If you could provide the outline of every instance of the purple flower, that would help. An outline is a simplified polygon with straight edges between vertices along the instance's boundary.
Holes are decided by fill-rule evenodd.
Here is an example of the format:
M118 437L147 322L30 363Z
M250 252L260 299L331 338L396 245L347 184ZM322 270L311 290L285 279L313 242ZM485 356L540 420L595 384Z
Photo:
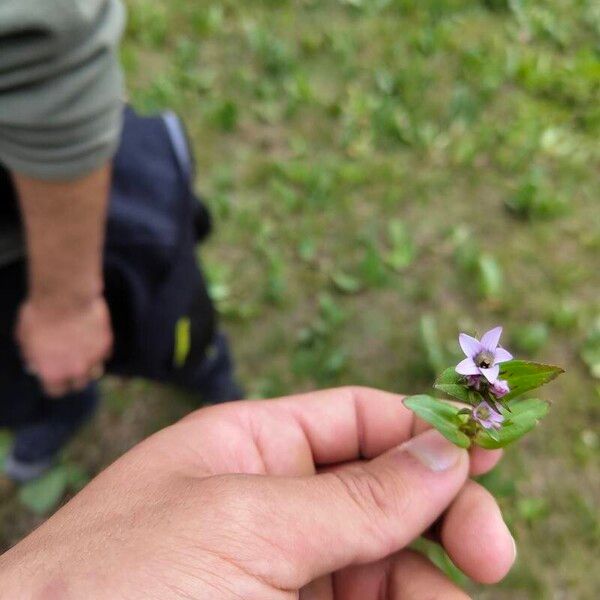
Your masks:
M486 401L482 401L480 404L473 408L472 413L473 419L486 429L500 429L504 419L503 415L496 410Z
M481 386L481 377L478 375L468 375L467 378L467 385L477 391L479 391Z
M509 393L510 389L507 381L498 379L490 386L490 390L493 395L497 398L501 398Z
M480 341L462 332L459 336L459 343L467 358L463 360L457 365L455 369L457 373L467 376L472 375L483 375L490 384L494 384L498 378L499 372L499 363L511 360L513 357L509 352L502 348L497 346L502 332L502 327L499 326L485 333Z

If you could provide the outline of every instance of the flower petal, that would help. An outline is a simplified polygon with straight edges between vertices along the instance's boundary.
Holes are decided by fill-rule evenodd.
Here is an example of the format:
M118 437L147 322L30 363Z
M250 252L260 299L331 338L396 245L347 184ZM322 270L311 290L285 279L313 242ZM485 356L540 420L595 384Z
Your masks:
M474 362L472 358L464 358L455 368L456 372L462 375L479 375L479 369Z
M513 359L513 355L503 348L497 347L494 353L494 363L500 363L505 362Z
M498 345L502 332L502 327L498 326L490 330L483 335L481 339L481 345L486 349L491 351L495 351Z
M462 349L466 356L472 358L478 354L482 349L482 345L477 339L470 336L464 333L460 333L459 338L459 343Z
M484 376L491 384L495 383L498 377L499 373L499 365L495 365L488 369L482 368L478 370L484 375Z

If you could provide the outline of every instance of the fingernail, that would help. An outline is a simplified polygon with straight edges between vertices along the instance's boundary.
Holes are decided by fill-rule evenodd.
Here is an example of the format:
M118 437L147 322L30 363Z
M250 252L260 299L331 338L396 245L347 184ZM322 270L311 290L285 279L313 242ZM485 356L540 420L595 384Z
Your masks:
M409 441L402 445L400 449L410 454L430 470L436 472L448 470L456 464L465 451L453 444L437 432L433 430L429 430L413 438Z
M512 541L513 545L513 563L516 561L517 557L517 547L515 539L511 536Z

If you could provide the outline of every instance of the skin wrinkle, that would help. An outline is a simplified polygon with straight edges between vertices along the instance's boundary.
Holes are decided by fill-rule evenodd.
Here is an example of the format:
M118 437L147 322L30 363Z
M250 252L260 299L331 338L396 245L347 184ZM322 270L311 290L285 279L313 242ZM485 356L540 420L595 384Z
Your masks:
M315 466L317 466L317 462L313 450L314 444L309 432L310 430L305 421L303 416L301 412L293 410L294 406L290 407L290 411L301 430L303 435L307 442L312 461Z
M283 410L279 409L268 415L272 418L268 420L262 415L257 415L256 412L249 413L252 440L263 460L264 473L276 474L279 469L289 473L295 470L297 475L311 475L315 473L315 467L314 458L305 431L299 423L294 420L290 422L288 410ZM273 461L271 454L265 450L270 446L265 441L266 436L271 436L274 430L279 431L285 440L285 452L291 455L291 461L282 468L278 463L282 459L278 454ZM309 461L302 457L310 456Z
M198 544L195 546L206 554L214 557L217 561L230 567L237 571L249 579L274 592L288 595L295 592L293 589L287 589L280 587L269 581L258 573L253 572L243 565L241 561L236 560L211 548ZM220 579L227 583L227 579L223 576L213 573L215 577ZM246 597L235 595L242 600L248 600ZM256 536L256 532L252 531L253 536Z
M360 473L363 467L357 466L353 474L350 470L342 471L333 471L322 476L332 476L342 487L341 497L349 498L356 512L360 515L362 524L369 533L364 537L377 540L375 546L387 548L384 554L388 554L395 549L393 541L390 535L390 528L382 525L383 521L389 523L389 515L394 512L389 508L390 504L385 484L378 480L370 473ZM372 559L368 550L364 556L357 558L358 562L365 562ZM374 506L384 519L373 518L371 511ZM397 514L403 515L409 502L404 500L402 495L404 505Z
M349 386L337 390L339 394L347 397L350 401L351 409L353 413L352 421L355 432L354 437L356 441L355 454L369 458L368 445L369 435L360 418L363 414L361 404L365 391L360 387ZM317 440L310 433L310 427L306 422L302 411L292 404L289 408L296 422L301 426L310 449L318 447ZM318 467L324 464L316 459L313 451L313 463ZM412 411L409 416L412 424L414 421ZM412 428L407 428L409 432ZM346 404L339 402L344 406Z
M228 580L216 570L210 569L207 565L203 565L204 572L195 565L189 569L184 569L173 562L172 563L169 568L172 571L176 571L196 580L206 585L219 593L223 591L219 584L210 581L210 576L211 576L237 598L244 600L242 596L239 595L230 588ZM169 589L173 589L179 593L183 593L179 586L176 586L168 582L163 582ZM194 600L197 599L186 594L187 595L182 597L192 598ZM206 577L201 576L205 573Z
M176 426L180 425L190 417L194 417L198 411L197 411L186 416L183 420L160 431L155 434L141 444L145 444L154 438L154 441L159 442L157 445L162 448L162 455L168 458L169 463L176 464L182 461L177 456L177 452L181 452L181 445L176 451L170 443L166 444L162 444L162 438L164 437L168 440L171 433L171 429ZM213 474L213 471L203 454L197 450L196 446L192 442L185 444L194 458L194 464L186 464L185 468L180 469L185 472L192 471L194 477ZM144 461L142 464L146 464Z
M334 600L334 592L332 576L328 575L316 579L301 589L299 596L300 600Z
M259 459L261 467L261 473L265 475L268 471L267 465L270 461L267 460L263 442L262 439L262 434L261 421L253 418L250 413L247 413L248 428L249 428L253 443L253 445L256 450L258 459Z
M245 470L260 474L267 474L267 463L260 440L260 436L256 427L256 421L251 413L251 405L250 410L240 411L236 412L236 424L240 432L240 438L244 439L249 430L253 443L251 447L256 451L253 456L255 460L252 464L252 468ZM247 448L244 448L244 456L241 462L248 460Z
M246 486L240 485L239 476L223 475L216 475L211 478L215 481L221 480L221 485L224 495L217 503L214 499L216 494L208 492L213 510L221 506L226 506L227 510L217 518L217 522L235 524L235 528L229 532L226 528L218 530L219 543L227 542L227 545L233 549L232 554L239 556L247 555L248 548L241 540L251 540L255 543L257 539L264 541L273 551L269 553L277 561L284 553L285 546L277 546L274 541L263 537L260 533L262 525L266 518L272 522L273 516L260 514L259 518L254 517L253 505L245 501L245 497L251 493L252 480L262 475L245 475ZM240 560L235 563L239 569L256 578L260 578L260 569L250 569ZM196 547L203 551L211 552L210 545L196 543ZM282 589L275 580L264 582L275 589ZM229 484L234 481L233 477L236 477L237 485L233 486ZM189 508L193 515L194 505ZM236 518L231 519L232 512ZM251 550L255 553L255 547ZM283 591L289 591L285 587ZM272 561L268 561L271 566Z
M354 410L354 415L356 432L357 448L356 453L358 456L359 460L366 458L365 445L365 424L363 421L362 416L361 403L358 395L355 390L351 390L352 403Z
M290 583L286 585L281 582L275 581L279 578L277 574L273 574L271 580L260 574L258 569L252 570L246 566L242 566L242 561L239 561L239 567L248 574L252 573L256 577L260 579L264 584L269 586L274 589L288 593L298 588L297 580L299 579L297 566L293 558L289 556L289 551L285 543L278 544L276 540L265 537L260 526L260 521L264 520L265 516L261 514L261 518L258 523L259 526L253 526L252 523L246 523L242 521L237 524L250 539L262 541L267 549L272 549L273 560L268 560L270 567L275 562L279 563L281 572L279 576L280 580L289 579ZM275 515L266 515L266 518L271 521L275 518Z
M397 594L395 594L395 590L393 584L392 574L393 568L393 559L388 559L385 561L385 565L378 588L378 600L397 600Z

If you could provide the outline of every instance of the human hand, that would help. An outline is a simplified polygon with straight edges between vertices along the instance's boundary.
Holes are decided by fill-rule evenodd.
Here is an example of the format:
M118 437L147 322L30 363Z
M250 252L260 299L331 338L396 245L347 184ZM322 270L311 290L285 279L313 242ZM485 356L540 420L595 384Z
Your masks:
M437 535L454 562L473 579L491 584L504 576L515 558L513 541L490 494L467 477L491 469L501 454L475 448L470 456L431 430L419 433L424 428L402 404L399 396L368 389L344 388L270 401L239 402L202 409L144 441L103 472L58 513L0 559L1 598L85 598L90 600L160 598L164 600L196 599L301 600L456 599L467 597L425 558L404 548L437 521Z
M26 301L20 308L16 331L16 335L26 367L30 372L38 377L46 393L51 396L61 396L68 392L81 390L91 381L102 375L104 362L108 357L112 344L112 333L108 308L103 296L98 296L86 302L78 303L71 307L64 304L58 307L51 304L30 300Z

